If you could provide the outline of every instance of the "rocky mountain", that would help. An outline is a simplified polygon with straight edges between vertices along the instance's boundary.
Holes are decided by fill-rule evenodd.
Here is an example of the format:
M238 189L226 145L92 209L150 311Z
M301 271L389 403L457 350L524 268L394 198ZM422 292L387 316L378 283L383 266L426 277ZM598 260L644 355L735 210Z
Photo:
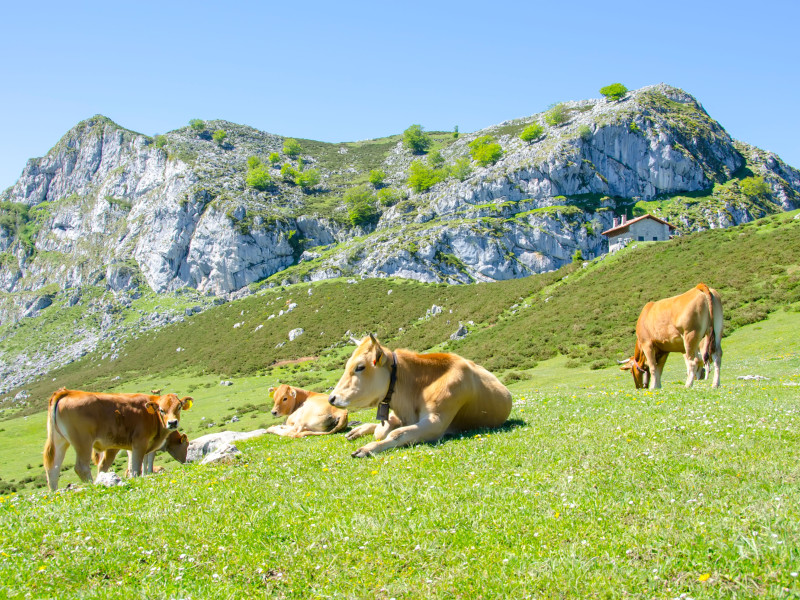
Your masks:
M564 103L548 112L506 122L471 134L430 133L428 153L413 154L399 136L353 143L330 144L301 139L294 149L284 138L225 121L193 121L192 125L153 138L130 131L99 115L72 128L45 157L29 160L18 182L0 195L0 339L9 339L23 318L73 306L94 307L74 319L78 323L94 322L85 338L104 340L130 322L130 311L135 309L140 329L150 326L142 296L168 298L162 321L181 317L188 306L205 307L216 297L229 298L252 292L254 284L311 281L340 276L401 277L433 282L461 283L509 279L558 268L579 255L586 260L608 251L602 233L617 215L650 212L668 219L682 231L729 226L800 205L800 173L772 154L734 141L691 95L663 84L631 91L621 101L591 100ZM489 160L473 159L479 144L499 144L500 154ZM519 134L533 123L543 128L539 136L525 142Z

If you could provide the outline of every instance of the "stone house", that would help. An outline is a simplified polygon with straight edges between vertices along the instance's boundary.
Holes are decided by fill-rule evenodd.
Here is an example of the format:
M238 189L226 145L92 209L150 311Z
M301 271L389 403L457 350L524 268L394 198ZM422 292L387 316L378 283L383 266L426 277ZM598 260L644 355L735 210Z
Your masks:
M624 215L620 218L614 218L613 227L601 233L608 237L609 251L612 253L624 247L629 243L635 241L665 241L670 239L670 232L677 229L667 222L652 215L646 214L635 219L629 220Z

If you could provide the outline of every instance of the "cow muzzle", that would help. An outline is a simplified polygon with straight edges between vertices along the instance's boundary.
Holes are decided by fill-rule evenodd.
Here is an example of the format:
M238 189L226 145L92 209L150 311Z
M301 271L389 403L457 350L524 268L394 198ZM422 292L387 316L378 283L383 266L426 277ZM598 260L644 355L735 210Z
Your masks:
M331 394L328 399L329 404L336 407L344 407L344 405L341 398L335 394Z
M172 419L167 421L167 428L171 430L175 430L178 428L179 420L177 419Z

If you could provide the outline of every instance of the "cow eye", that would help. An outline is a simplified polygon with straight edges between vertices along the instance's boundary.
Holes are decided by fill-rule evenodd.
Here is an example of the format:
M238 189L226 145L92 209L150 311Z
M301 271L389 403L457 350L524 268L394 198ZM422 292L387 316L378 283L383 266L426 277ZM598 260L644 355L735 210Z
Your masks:
M285 397L280 401L285 402L286 402L287 398Z
M365 369L365 365L364 364L360 364L355 367L354 371L357 372L363 371Z
M166 414L166 413L163 409L159 408L159 410L162 415Z

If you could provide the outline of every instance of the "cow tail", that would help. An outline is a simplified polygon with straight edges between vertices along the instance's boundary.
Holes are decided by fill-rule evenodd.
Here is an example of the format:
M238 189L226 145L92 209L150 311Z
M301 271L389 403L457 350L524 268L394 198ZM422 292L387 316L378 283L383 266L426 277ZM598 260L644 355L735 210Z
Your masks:
M55 417L58 401L67 394L66 388L61 388L53 393L50 398L48 404L47 437L43 453L43 467L47 470L51 469L54 463L55 457L55 449L54 438L56 425L55 424Z
M703 360L706 364L709 360L711 355L716 349L717 340L716 340L713 302L713 298L709 288L705 283L700 283L695 287L704 294L707 303L711 325L709 335L708 333L709 342L706 347L706 351L703 357Z

